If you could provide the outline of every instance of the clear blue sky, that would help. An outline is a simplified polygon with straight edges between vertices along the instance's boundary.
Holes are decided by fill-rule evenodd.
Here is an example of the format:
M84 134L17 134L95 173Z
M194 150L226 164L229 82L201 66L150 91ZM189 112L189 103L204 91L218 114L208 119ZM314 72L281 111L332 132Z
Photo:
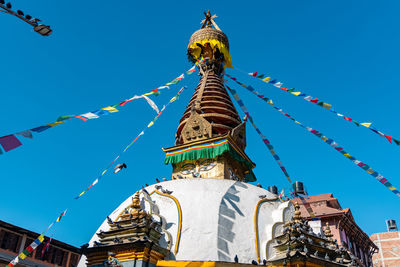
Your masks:
M398 15L400 3L395 1L275 1L84 1L14 0L14 7L39 18L52 26L54 34L47 38L34 33L30 26L11 16L0 14L1 32L1 99L0 136L53 122L61 115L86 113L148 91L171 80L190 67L186 57L186 48L190 35L199 28L204 10L210 9L220 17L216 21L229 38L234 66L243 70L265 72L283 81L287 87L293 87L333 104L336 110L362 122L374 122L375 127L400 138L398 117L400 42ZM39 134L32 140L25 139L22 146L1 156L0 171L2 193L0 197L0 219L40 233L65 207L70 207L68 214L52 231L55 238L77 246L86 243L107 215L145 183L152 184L156 178L170 177L172 167L163 165L164 154L160 148L173 146L176 127L199 77L194 75L180 84L189 86L179 101L170 106L157 122L121 159L129 167L117 175L106 175L102 181L77 202L71 199L90 184L124 146L128 144L155 115L143 100L130 103L118 113L99 119L85 122L74 120ZM310 194L334 193L344 208L351 208L356 221L366 233L384 232L386 219L400 219L399 205L400 199L369 175L340 154L244 90L235 86L262 132L270 139L293 179L303 181ZM362 127L358 128L317 106L233 70L229 72L274 99L276 103L299 120L333 138L350 153L387 177L395 186L400 187L399 160L400 148ZM280 170L252 127L248 125L248 144L246 152L257 165L255 173L263 186L274 184L280 188L289 186ZM160 107L176 93L180 87L176 86L154 99Z

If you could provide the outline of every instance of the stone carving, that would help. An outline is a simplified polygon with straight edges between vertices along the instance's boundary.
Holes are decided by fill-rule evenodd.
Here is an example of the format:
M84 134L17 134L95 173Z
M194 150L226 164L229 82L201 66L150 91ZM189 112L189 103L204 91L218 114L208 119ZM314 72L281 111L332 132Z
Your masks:
M182 131L183 135L184 143L201 140L206 139L211 137L212 133L212 127L210 123L199 115L196 111L192 110L192 113L188 119L188 120Z

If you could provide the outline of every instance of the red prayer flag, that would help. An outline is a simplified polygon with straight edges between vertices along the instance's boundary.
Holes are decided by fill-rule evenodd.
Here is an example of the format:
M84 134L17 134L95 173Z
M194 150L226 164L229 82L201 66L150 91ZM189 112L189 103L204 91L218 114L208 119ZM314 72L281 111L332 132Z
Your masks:
M76 116L74 117L84 120L82 121L87 121L88 119L84 117L80 116Z
M316 103L318 102L318 99L316 98L314 99L313 99L309 102Z
M120 106L124 106L128 101L126 100L124 101L119 104Z
M251 74L253 75L251 76L256 77L257 76L257 72L255 72Z
M388 140L391 144L393 139L392 136L388 135L384 135Z
M344 116L343 118L348 121L352 121L352 119L348 117Z

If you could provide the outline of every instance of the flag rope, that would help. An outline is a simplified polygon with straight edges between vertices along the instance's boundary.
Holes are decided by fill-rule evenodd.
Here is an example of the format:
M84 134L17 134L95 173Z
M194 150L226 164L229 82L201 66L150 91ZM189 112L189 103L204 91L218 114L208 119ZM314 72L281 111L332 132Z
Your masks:
M156 88L147 93L138 96L136 95L117 104L109 106L90 112L85 113L78 115L69 115L59 116L56 122L29 129L16 133L0 137L0 154L3 154L1 147L3 147L4 151L7 152L18 147L22 145L20 141L17 137L17 135L21 136L26 138L33 139L33 135L32 132L39 133L66 122L66 121L71 119L76 118L86 121L92 119L96 119L104 115L117 112L119 111L118 106L125 106L127 103L137 99L145 99L150 106L158 115L159 109L155 103L147 95L153 95L157 96L161 93L160 90L169 89L171 84L172 85L178 84L181 80L185 78L184 72L183 73L170 82L165 85ZM196 71L196 65L193 65L190 69L186 71L186 75L190 75Z
M400 197L400 192L384 177L381 174L374 170L368 165L358 160L345 151L341 146L332 139L325 136L320 132L310 127L304 125L300 122L293 118L292 116L285 112L280 108L275 105L272 99L266 97L258 92L252 87L239 82L236 78L226 75L231 79L257 96L266 102L276 110L290 119L301 127L305 129L319 138L336 150L354 163L375 178L386 187L395 194Z
M279 157L274 150L274 148L271 144L269 140L266 138L255 124L253 118L252 118L243 102L239 97L236 91L225 85L226 87L230 92L233 96L233 97L242 110L246 115L248 119L251 123L261 138L282 171L289 182L290 183L292 183L289 175L286 169L283 165Z
M371 126L373 124L370 122L363 122L361 123L349 117L335 111L331 104L329 104L317 98L311 96L299 91L294 88L290 88L282 87L283 83L264 74L258 74L257 72L251 73L247 73L239 69L235 69L241 72L247 74L264 82L272 85L286 92L291 94L302 98L308 102L313 103L328 110L333 113L349 122L353 122L358 128L360 125L367 128L376 134L382 137L387 139L390 143L394 143L400 146L400 139L396 139L392 136L384 133L376 128Z
M99 180L107 171L120 157L124 152L126 152L129 147L133 145L141 135L143 135L146 130L151 127L158 118L166 108L169 105L173 102L178 99L183 90L188 87L183 86L174 97L172 97L166 105L162 109L152 121L148 124L146 128L144 128L142 132L138 134L134 140L127 146L124 149L108 166L96 180L85 190L73 199L79 199L83 195L93 186L98 183ZM10 262L6 267L12 267L19 263L19 259L24 259L38 247L44 240L44 235L54 224L59 222L66 213L67 209L59 215L56 220L47 227L45 231L25 249Z

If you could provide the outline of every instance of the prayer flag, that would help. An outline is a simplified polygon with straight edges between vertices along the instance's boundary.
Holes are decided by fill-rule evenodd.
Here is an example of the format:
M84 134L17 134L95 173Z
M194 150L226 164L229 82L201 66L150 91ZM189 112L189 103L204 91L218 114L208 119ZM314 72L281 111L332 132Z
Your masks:
M362 125L366 127L371 127L369 126L373 123L359 123Z
M87 121L88 119L79 115L75 117L81 119L84 121Z
M79 115L88 119L95 119L99 118L99 116L93 113L89 112L87 113Z
M268 81L272 78L271 77L267 77L263 79L261 79L265 82L270 82Z
M387 134L384 135L389 142L392 143L393 137L389 135L385 135Z
M257 77L257 72L253 72L255 73L250 73L248 74L254 77Z
M65 211L61 213L59 217L57 218L56 222L59 222L66 213L67 210L65 210Z
M101 109L109 111L111 113L117 112L119 111L115 108L111 106L109 106Z
M18 139L18 138L13 135L10 135L6 136L0 137L0 144L6 152L7 152L18 147L22 145L22 144Z
M67 120L74 117L74 115L66 115L58 117L57 121L62 121Z
M196 71L195 67L196 69L196 65L193 66L193 67L189 69L186 73L189 75Z
M33 137L33 136L30 130L27 130L17 133L17 135L20 135L24 137L32 139Z
M39 133L44 131L52 127L48 125L44 125L46 126L40 126L35 128L29 129L32 131L37 132Z
M291 94L298 96L301 92L291 92Z
M348 117L344 116L343 118L348 121L352 121L352 119Z
M63 123L66 121L60 121L62 122L57 122L51 123L47 125L45 126L48 126L53 127Z
M50 237L48 241L46 243L41 252L41 258L43 258L45 252L48 251L50 243L52 239L52 237Z

